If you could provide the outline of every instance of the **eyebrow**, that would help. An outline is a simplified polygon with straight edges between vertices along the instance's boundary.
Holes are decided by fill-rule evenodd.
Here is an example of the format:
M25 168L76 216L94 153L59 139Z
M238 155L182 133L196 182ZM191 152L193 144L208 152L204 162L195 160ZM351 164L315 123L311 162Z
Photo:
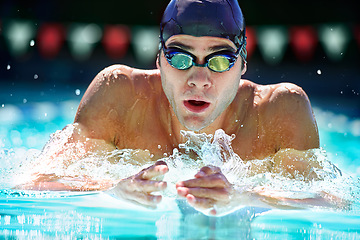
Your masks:
M169 43L167 47L170 48L168 47L173 47L182 49L183 50L190 51L194 50L194 48L190 46L182 44L183 43L174 42L170 42L172 43Z
M220 45L209 47L209 51L211 52L224 51L229 51L234 52L237 50L232 47L226 44L222 45ZM167 47L172 47L179 48L186 51L192 51L195 49L192 47L181 43L174 41L176 42L173 42L169 43Z
M209 50L213 52L222 51L230 51L234 52L237 50L232 47L228 45L217 45L219 46L214 46L209 48Z

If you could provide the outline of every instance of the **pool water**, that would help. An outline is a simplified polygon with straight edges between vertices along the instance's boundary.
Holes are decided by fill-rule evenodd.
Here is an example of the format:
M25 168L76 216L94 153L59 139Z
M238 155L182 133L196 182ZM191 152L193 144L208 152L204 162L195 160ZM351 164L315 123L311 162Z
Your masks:
M321 143L330 161L340 168L346 177L342 182L354 197L351 210L334 210L319 208L298 209L286 210L244 206L229 214L221 217L209 217L189 207L184 200L173 197L165 197L157 209L150 209L121 200L102 192L49 192L12 190L9 183L16 168L15 164L24 160L33 151L40 151L51 134L72 122L80 99L76 98L57 102L45 101L39 102L7 103L0 105L0 172L2 176L0 186L0 239L115 239L258 239L360 239L360 134L360 119L351 119L344 115L325 111L315 106L314 108L319 127Z
M244 207L230 214L220 217L209 217L192 209L182 200L176 200L166 197L156 210L149 209L119 200L103 193L79 194L61 192L53 193L12 192L3 190L0 194L0 208L1 212L0 225L0 235L4 238L16 237L20 239L73 239L77 238L88 239L213 239L360 239L360 215L316 209L308 210L271 210L263 208L249 207Z

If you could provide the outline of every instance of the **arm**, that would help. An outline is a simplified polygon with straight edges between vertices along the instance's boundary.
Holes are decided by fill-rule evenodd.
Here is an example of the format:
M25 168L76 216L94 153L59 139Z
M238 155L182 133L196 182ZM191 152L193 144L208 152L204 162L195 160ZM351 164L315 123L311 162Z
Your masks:
M319 176L315 170L323 168L317 157L311 149L319 147L319 138L315 119L308 99L305 93L297 86L290 84L283 84L278 86L271 94L269 98L263 97L268 101L260 105L260 123L259 128L263 130L266 134L263 135L264 141L273 146L274 150L274 155L262 160L246 162L249 167L246 178L261 173L270 172L287 177L306 181L319 180L324 176ZM263 207L268 207L273 206L280 207L307 207L312 206L335 207L344 207L343 201L324 193L320 193L313 197L300 199L285 197L260 187L242 190L229 183L225 176L217 167L208 166L203 168L196 174L194 179L180 182L177 185L178 194L183 197L186 197L189 204L198 209L206 212L212 215L220 215L235 209L240 205L247 205Z
M155 176L161 176L167 172L167 167L165 163L161 162L143 170L131 177L125 176L120 180L107 181L95 180L90 177L75 173L68 174L68 167L82 160L107 161L115 165L119 160L118 154L108 154L118 150L115 141L124 138L124 136L114 136L118 133L122 133L125 127L127 114L136 100L133 83L130 77L133 69L122 66L115 66L104 70L95 77L84 95L77 112L74 123L68 126L61 131L56 133L46 145L37 160L39 167L34 169L33 181L18 187L36 190L79 190L83 191L107 189L112 186L116 186L113 192L120 197L144 204L154 205L154 199L158 202L161 197L153 197L152 192L163 190L166 186L166 182L154 180ZM155 162L148 151L139 149L131 151L129 163L138 166Z
M207 215L220 216L233 212L242 206L249 206L265 208L295 209L302 208L317 207L343 209L348 209L350 203L347 201L333 195L324 192L312 193L302 193L298 196L269 189L262 186L246 188L237 186L234 184L230 184L225 176L218 167L212 166L207 166L200 169L193 179L182 181L176 184L178 195L186 198L188 202L191 206Z

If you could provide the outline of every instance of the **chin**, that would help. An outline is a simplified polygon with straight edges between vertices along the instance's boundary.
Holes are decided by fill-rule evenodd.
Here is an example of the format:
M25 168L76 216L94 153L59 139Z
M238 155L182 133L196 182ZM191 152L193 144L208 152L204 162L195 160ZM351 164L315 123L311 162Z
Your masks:
M193 121L185 121L183 125L187 128L185 129L187 129L191 131L199 131L207 127L210 124L207 124L204 122L195 121L191 120Z
M205 127L191 126L185 126L187 130L188 129L190 131L198 132L199 131L203 129Z

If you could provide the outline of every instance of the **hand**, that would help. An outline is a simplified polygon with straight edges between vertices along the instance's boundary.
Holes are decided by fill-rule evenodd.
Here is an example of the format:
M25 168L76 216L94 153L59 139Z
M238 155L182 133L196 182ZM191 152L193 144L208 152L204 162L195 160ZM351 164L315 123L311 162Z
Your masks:
M180 182L176 184L177 192L179 196L186 197L189 204L195 208L202 210L210 210L210 215L217 215L218 212L215 207L221 206L225 206L230 203L231 197L233 193L233 188L221 171L218 167L212 166L207 166L200 169L200 171L196 174L194 179L189 180Z
M135 175L128 178L122 180L117 184L115 188L111 189L110 192L125 199L133 201L140 204L148 207L155 208L162 198L162 196L158 195L154 195L150 193L164 190L167 186L166 182L162 181L152 180L156 177L160 177L168 172L168 167L166 163L162 161L157 161L155 164L141 171Z

